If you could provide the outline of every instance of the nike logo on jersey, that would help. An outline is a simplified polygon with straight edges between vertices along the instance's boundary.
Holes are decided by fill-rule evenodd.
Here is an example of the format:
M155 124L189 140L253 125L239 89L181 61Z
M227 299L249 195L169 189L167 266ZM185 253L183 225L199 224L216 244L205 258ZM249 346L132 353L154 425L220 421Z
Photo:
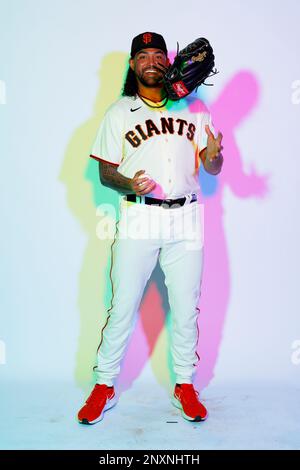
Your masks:
M142 107L140 107L133 109L131 107L130 111L133 112L138 110Z

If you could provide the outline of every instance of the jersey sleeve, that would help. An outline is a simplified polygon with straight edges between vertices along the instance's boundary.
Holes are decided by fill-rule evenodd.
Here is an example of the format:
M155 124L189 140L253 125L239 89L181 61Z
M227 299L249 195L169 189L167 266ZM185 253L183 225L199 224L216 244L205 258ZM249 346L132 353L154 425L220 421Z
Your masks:
M209 125L210 129L214 135L215 137L215 131L214 126L212 120L211 114L209 112L207 113L203 113L200 119L200 127L198 139L198 145L199 153L207 147L207 139L208 137L205 128L206 125Z
M122 120L119 112L110 108L105 114L103 119L100 125L93 145L89 156L99 161L103 161L114 165L119 166L122 158L122 138L123 132Z

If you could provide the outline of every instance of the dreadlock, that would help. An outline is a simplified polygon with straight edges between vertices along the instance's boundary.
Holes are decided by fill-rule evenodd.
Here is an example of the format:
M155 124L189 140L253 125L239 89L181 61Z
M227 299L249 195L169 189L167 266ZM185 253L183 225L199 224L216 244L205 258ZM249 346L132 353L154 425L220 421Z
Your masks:
M138 88L137 80L134 71L129 66L127 73L122 92L122 96L134 96L137 94Z

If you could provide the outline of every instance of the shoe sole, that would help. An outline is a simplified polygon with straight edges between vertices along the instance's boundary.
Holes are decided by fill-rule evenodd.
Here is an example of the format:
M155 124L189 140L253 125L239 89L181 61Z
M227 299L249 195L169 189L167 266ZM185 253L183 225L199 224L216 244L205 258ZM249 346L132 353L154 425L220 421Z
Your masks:
M100 416L96 419L92 421L88 421L87 419L79 420L78 420L80 424L88 425L92 425L95 424L103 419L104 416L104 412L110 409L116 405L118 401L119 400L115 397L112 398L112 399L108 401L104 407Z
M183 409L181 402L174 396L173 395L171 402L175 407L181 410L181 413L184 418L189 421L196 422L204 421L206 420L208 416L208 411L207 413L205 417L206 418L203 418L200 416L199 415L194 418L190 417L191 416L186 415Z

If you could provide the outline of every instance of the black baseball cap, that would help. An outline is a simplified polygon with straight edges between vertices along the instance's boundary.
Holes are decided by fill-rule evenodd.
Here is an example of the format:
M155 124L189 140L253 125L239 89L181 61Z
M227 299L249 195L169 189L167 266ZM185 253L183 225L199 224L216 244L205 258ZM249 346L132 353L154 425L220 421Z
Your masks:
M137 52L143 49L150 48L154 48L161 49L167 56L167 47L163 36L157 33L153 32L145 32L140 34L133 38L131 48L131 57L133 58Z

